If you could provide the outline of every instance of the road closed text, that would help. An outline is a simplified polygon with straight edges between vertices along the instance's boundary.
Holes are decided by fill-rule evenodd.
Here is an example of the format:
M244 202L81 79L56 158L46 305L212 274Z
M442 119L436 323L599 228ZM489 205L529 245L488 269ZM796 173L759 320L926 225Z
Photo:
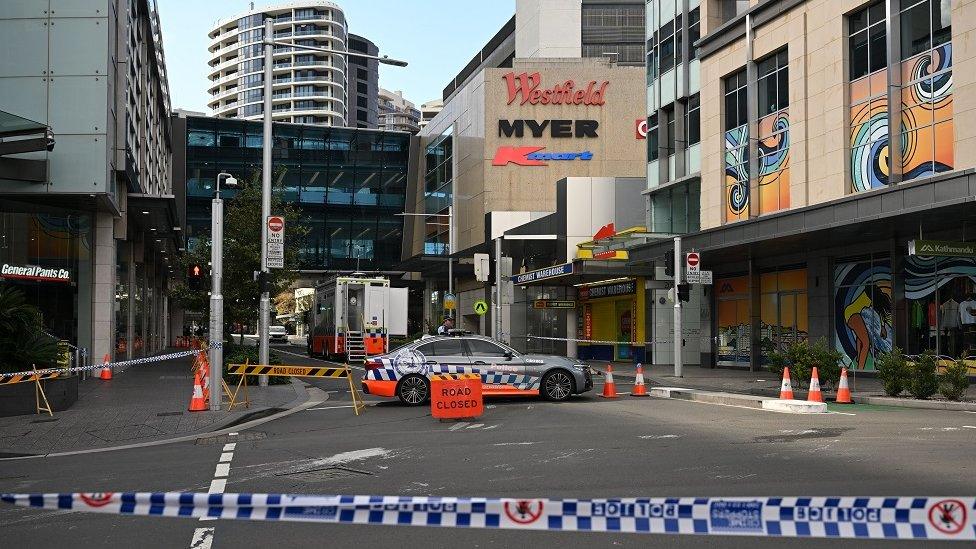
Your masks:
M483 404L481 376L477 374L461 374L459 375L436 375L431 377L431 413L433 417L438 418L451 419L477 417L483 414Z

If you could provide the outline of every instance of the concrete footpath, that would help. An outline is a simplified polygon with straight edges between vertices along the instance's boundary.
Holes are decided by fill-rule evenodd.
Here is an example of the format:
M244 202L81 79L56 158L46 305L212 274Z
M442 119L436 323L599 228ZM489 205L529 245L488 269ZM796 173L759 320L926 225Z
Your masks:
M720 368L704 368L693 365L684 367L680 378L673 376L673 365L656 365L644 368L645 383L650 387L680 388L725 395L725 404L739 399L742 405L756 407L751 403L761 401L763 397L778 397L781 381L776 374L767 370L751 372L747 370ZM897 399L884 396L881 380L874 377L858 376L854 373L848 376L853 399L856 403L919 408L976 411L976 384L972 384L961 402L946 402L938 393L929 400L917 400L907 396L907 392ZM635 375L637 365L626 363L612 363L614 376L631 383ZM607 363L594 361L589 364L593 369L605 374ZM798 399L806 398L806 392L794 381L793 385L794 393ZM824 390L825 399L831 400L835 397L833 391Z
M128 367L120 372L115 372L112 380L89 379L80 383L78 400L69 410L55 411L53 418L47 414L0 417L0 458L99 448L159 440L217 430L230 424L242 422L256 415L267 415L299 405L309 399L304 383L294 379L291 384L249 388L251 408L237 408L232 412L187 412L193 388L192 356L177 359Z

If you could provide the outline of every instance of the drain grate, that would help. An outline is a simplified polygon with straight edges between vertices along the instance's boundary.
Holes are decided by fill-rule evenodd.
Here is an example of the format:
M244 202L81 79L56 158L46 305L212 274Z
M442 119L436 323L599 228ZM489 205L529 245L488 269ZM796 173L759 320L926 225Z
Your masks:
M253 431L245 431L233 436L227 434L215 436L200 438L196 440L195 444L200 445L219 444L223 444L231 442L239 442L259 440L263 440L267 438L267 434L265 432Z
M314 482L348 478L353 478L373 475L369 472L340 466L330 466L332 467L294 471L288 471L275 473L275 476L284 477L291 479Z
M159 417L170 416L181 416L185 413L182 411L176 411L172 412L162 412L155 414Z

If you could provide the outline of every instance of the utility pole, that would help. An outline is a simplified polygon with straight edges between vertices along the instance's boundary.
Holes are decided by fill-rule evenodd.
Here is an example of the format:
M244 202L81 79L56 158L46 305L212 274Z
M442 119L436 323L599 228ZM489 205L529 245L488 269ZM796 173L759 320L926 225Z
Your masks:
M453 286L453 260L451 256L453 252L454 244L454 225L453 206L448 206L448 244L447 248L448 258L448 294L454 295ZM456 314L456 307L449 312L451 318L455 318ZM455 297L455 303L457 303L456 295Z
M258 331L259 351L259 365L269 365L269 344L270 300L268 284L269 269L267 264L268 248L268 219L270 215L271 196L272 152L272 91L274 38L273 33L273 18L269 17L264 20L264 64L263 151L262 180L261 259L259 284L261 293L260 297ZM260 375L259 386L268 386L268 375Z
M681 237L677 235L674 239L674 313L673 321L674 323L674 377L682 377L682 364L683 360L682 353L683 342L682 335L682 315L681 302L678 288L681 283L682 275Z
M500 342L504 341L502 337L502 286L502 240L503 236L499 235L495 240L495 299L494 326L493 335L496 340Z
M210 349L210 363L213 370L210 379L210 411L219 411L221 403L221 389L223 358L223 307L222 284L223 232L223 205L220 193L221 178L225 177L227 186L233 187L237 185L237 180L230 174L224 172L217 174L215 194L212 203L211 260L211 278L212 284L210 302L210 344L218 344Z

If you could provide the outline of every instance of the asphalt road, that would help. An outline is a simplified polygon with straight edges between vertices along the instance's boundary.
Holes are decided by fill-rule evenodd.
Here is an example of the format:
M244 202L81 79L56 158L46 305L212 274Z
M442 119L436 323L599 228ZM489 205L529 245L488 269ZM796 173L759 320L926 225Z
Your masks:
M425 409L378 402L357 418L348 406L348 392L342 381L312 381L331 393L328 403L225 439L58 458L0 461L0 492L93 491L205 491L212 487L220 459L229 464L225 492L277 492L331 494L554 497L841 495L963 495L976 493L976 428L976 414L858 406L843 409L848 415L801 416L656 398L604 400L591 393L559 405L525 398L489 401L482 419L466 423L438 422ZM636 546L687 547L895 547L921 544L854 541L562 533L220 521L106 516L0 507L5 547L189 547L196 534L196 547L315 546L352 547L508 547L519 545L578 547ZM228 458L225 443L235 443Z

